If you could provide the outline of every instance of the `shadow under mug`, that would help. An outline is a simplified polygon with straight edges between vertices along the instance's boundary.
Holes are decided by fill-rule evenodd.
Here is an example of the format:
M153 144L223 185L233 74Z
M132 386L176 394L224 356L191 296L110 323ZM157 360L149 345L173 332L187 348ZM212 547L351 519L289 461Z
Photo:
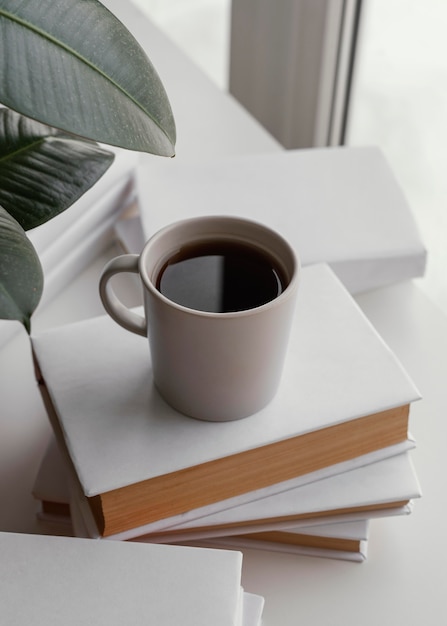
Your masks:
M140 255L126 254L112 259L103 270L100 281L100 296L106 311L115 321L128 330L148 338L152 364L153 380L160 393L171 406L188 416L209 421L226 421L240 419L254 414L267 405L276 393L282 372L289 338L300 274L299 258L285 239L273 230L257 222L236 217L211 216L186 219L163 228L149 239ZM211 312L190 308L177 303L163 295L157 287L157 277L169 258L178 250L204 241L235 242L250 245L269 255L281 269L285 284L281 293L272 300L254 308L230 312ZM143 288L144 302L144 317L129 309L119 300L113 290L110 279L114 274L128 272L139 274Z

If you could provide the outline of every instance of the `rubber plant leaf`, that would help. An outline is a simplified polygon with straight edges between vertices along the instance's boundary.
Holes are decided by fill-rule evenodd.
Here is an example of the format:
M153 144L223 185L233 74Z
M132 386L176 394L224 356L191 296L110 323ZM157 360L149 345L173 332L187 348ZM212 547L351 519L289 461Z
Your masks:
M5 106L43 123L88 139L133 150L147 152L163 156L174 156L175 124L169 101L159 76L143 50L125 26L104 6L96 0L35 0L28 2L21 0L0 0L0 100Z
M86 192L104 173L113 162L114 154L102 148L97 144L69 137L52 128L24 117L9 109L0 109L0 205L10 213L20 224L26 230L36 227L62 212Z
M43 288L43 272L36 252L22 227L0 206L0 318L3 319L20 321L30 333L30 317L37 306L41 297Z

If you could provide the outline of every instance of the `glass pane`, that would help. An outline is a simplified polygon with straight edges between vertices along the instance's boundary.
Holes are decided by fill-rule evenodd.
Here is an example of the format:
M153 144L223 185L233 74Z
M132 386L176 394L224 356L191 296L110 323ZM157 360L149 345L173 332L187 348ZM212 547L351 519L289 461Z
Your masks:
M184 53L191 57L195 62L221 89L226 90L228 86L228 58L231 0L132 0L140 9L144 11L153 22L182 49Z
M447 312L447 182L445 153L447 133L447 2L443 0L365 0L356 63L346 144L351 145L378 145L386 155L410 203L429 251L427 276L420 284Z

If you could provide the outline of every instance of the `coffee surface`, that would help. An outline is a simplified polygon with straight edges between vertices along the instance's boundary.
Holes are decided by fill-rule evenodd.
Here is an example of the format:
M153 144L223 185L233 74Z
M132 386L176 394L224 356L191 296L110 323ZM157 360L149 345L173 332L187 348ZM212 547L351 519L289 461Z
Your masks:
M278 297L286 287L286 282L282 272L270 255L251 245L237 242L211 241L184 247L171 257L160 271L155 286L164 296L177 303L189 308L203 311L221 313L241 311L258 307Z

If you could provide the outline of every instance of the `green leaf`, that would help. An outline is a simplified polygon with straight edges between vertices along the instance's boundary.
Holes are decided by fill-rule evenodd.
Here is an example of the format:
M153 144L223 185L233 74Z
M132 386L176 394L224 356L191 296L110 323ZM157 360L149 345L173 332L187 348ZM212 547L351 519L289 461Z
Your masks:
M142 49L123 24L97 0L0 0L0 102L26 116L85 138L138 151L143 151L166 156L174 156L175 124L168 98L158 75Z
M7 109L0 109L0 205L10 213L26 231L38 226L66 209L89 189L104 173L113 162L114 154L91 142L69 138L54 129L24 117Z
M19 320L30 333L30 319L41 298L43 287L43 272L36 251L27 237L25 232L20 225L0 206L0 319Z

